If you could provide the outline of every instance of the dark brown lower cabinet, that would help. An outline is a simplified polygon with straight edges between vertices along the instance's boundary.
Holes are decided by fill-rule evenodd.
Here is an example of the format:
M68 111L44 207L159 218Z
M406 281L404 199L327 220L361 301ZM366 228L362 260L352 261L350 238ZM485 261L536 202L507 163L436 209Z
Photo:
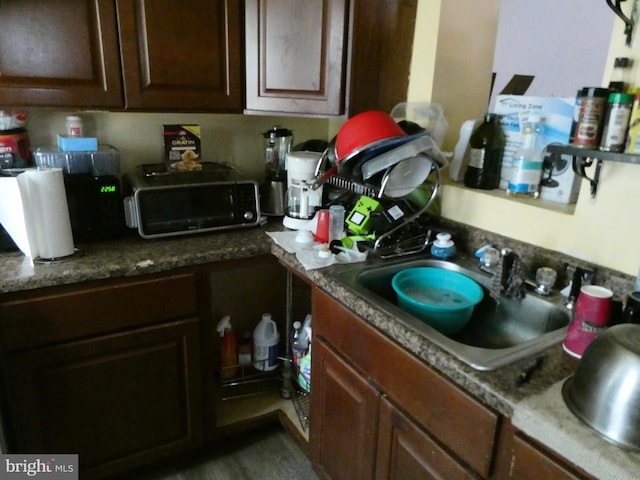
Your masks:
M509 421L442 376L320 289L312 289L313 333L312 389L310 407L310 450L312 462L321 479L377 480L474 479L508 480L546 479L571 480L591 478L582 470L518 432Z
M490 478L495 454L495 440L498 428L498 415L442 377L320 290L314 288L312 304L314 324L312 375L313 383L310 408L310 444L311 460L322 479L409 479Z
M269 312L279 320L283 339L285 271L273 256L264 255L243 259L223 261L160 273L95 281L4 294L0 295L0 410L10 453L79 453L80 479L96 479L121 474L202 447L225 434L217 430L216 415L218 347L215 325L223 315L231 315L234 328L239 333L256 325L262 312Z
M316 467L326 478L337 479L373 479L377 428L377 421L380 393L343 360L335 354L331 350L323 340L318 339L313 342L313 357L312 366L313 392L311 399L312 420L310 434L312 458Z
M202 437L202 403L200 381L197 318L179 321L11 355L7 363L8 402L16 407L10 409L15 441L15 451L22 453L78 453L83 478L117 470L190 449L198 444Z
M195 272L184 271L160 275L154 275L21 292L0 297L0 335L2 375L2 410L11 453L78 453L81 478L100 478L186 451L203 444L203 372L201 360L201 318L198 311L198 284Z

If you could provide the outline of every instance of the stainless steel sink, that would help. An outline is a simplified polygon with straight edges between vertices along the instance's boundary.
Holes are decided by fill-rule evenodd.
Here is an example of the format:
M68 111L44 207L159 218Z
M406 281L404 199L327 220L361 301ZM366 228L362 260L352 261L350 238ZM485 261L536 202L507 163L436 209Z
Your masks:
M344 285L416 332L474 368L480 370L491 370L503 365L531 356L562 340L571 319L569 310L563 305L563 298L559 295L539 296L530 288L523 299L501 298L497 304L489 293L492 277L478 269L476 260L463 257L452 262L426 258L359 266L337 274ZM428 266L456 271L471 277L483 287L485 295L481 303L477 305L469 323L462 332L450 337L445 336L417 318L397 306L395 293L391 285L391 280L396 273L407 268Z

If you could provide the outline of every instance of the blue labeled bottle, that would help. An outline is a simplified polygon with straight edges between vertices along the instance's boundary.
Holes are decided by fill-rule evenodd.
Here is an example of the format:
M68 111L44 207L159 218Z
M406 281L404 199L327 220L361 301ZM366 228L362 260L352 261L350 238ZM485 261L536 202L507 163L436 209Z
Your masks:
M521 128L522 142L521 146L514 156L513 159L511 172L507 189L507 194L511 196L521 196L534 198L538 198L540 193L540 182L542 174L543 165L542 150L539 144L539 135L542 125L540 117L535 116L531 116L523 122Z

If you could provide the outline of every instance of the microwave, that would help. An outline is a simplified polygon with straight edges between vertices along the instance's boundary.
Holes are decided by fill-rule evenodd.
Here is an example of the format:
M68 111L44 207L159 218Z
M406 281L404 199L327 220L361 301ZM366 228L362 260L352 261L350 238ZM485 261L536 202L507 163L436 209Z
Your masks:
M124 176L125 193L124 210L126 225L137 230L140 236L147 239L158 238L256 226L260 223L259 191L257 182L243 178L233 167L213 162L202 163L202 170L187 172L166 172L161 164L141 165Z

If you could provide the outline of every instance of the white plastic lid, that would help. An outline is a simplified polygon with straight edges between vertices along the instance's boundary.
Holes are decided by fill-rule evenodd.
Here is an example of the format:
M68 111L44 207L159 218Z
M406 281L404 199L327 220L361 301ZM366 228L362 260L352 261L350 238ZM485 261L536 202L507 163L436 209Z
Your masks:
M434 245L438 247L445 248L453 247L454 243L451 239L451 235L448 233L440 233L436 235L436 240L434 241Z

